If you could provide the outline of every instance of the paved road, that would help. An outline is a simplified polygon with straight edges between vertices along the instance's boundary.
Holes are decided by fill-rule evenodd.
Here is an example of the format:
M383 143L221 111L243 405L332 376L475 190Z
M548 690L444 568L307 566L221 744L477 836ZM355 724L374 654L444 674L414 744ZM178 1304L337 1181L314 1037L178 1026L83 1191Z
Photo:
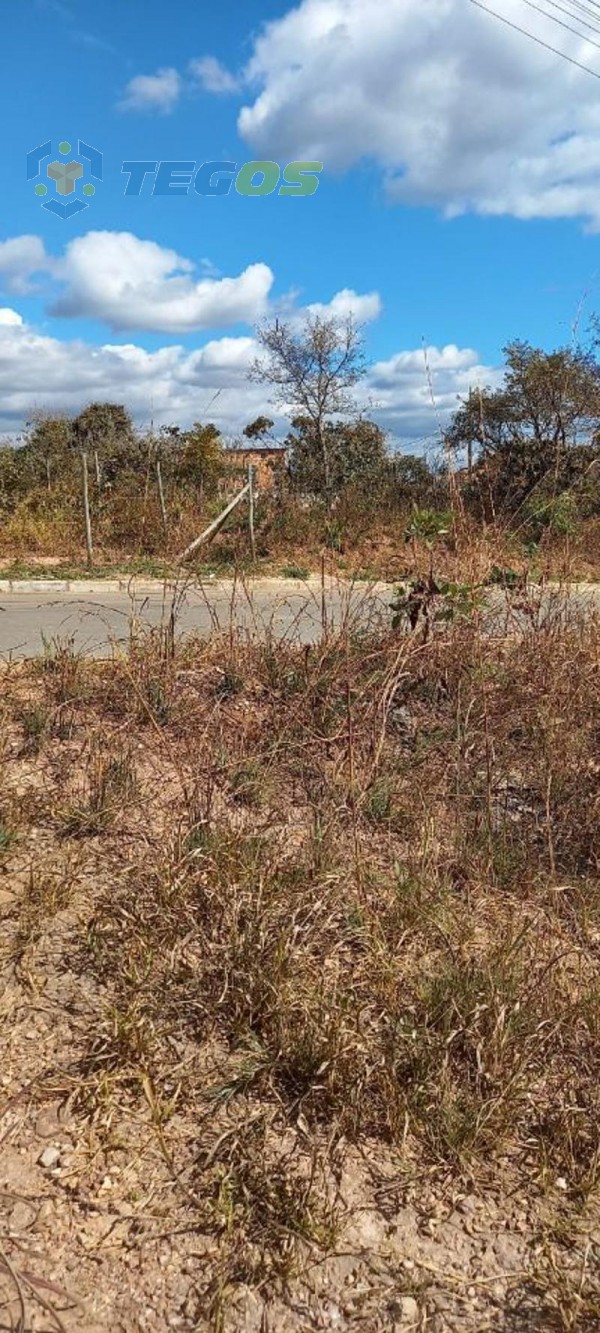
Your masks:
M65 591L41 584L27 591L17 586L10 590L0 589L0 660L39 655L46 642L71 640L76 650L103 657L127 643L133 631L168 624L174 589L133 581L127 586L78 584ZM250 632L305 642L318 640L322 630L323 610L320 580L257 579L247 588L230 580L215 580L190 587L176 597L176 625L178 634L194 632L205 635L232 627ZM358 583L351 589L335 581L326 582L325 610L328 626L338 627L346 617L363 627L389 622L392 587ZM549 589L532 595L533 605L539 597L538 617L549 619L592 611L600 612L600 586L580 585L568 594ZM487 614L488 633L501 632L530 623L522 611L508 613L502 594L492 594Z
M68 592L38 585L34 591L0 590L0 658L30 657L43 651L44 642L72 639L75 649L102 657L128 642L132 632L168 624L171 609L175 601L177 632L181 634L226 631L232 626L250 633L311 642L321 635L323 613L321 584L318 580L259 579L246 587L231 580L215 580L177 592L157 584L133 582L127 587L72 585ZM387 618L392 589L359 584L349 591L335 583L326 584L326 613L328 625L339 626L347 615L360 618L361 625Z

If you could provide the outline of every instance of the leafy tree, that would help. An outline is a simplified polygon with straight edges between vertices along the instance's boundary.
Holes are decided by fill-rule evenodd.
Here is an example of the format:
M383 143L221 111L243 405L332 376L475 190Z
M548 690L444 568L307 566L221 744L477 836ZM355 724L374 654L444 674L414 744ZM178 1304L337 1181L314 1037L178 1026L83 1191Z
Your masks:
M395 454L389 461L390 483L396 503L400 505L410 502L412 504L425 504L435 496L440 489L440 478L433 473L426 459L421 456L409 454Z
M101 463L105 480L112 484L123 469L139 470L143 455L137 439L132 419L126 408L122 404L95 402L85 407L74 420L73 427L75 444L79 450L86 450L95 457L97 472Z
M85 407L76 419L78 433L90 442L91 447L99 447L112 444L116 441L131 441L135 435L132 419L127 409L122 404L94 402Z
M330 502L335 491L334 434L331 428L331 418L356 416L356 405L352 391L365 373L365 361L361 334L351 317L344 320L309 314L301 327L276 320L260 328L256 334L263 354L255 362L250 373L252 381L270 386L273 401L308 421L310 429L304 432L305 453L310 449L314 452L313 484Z
M332 498L347 486L363 482L372 486L386 479L387 455L385 434L376 424L363 418L348 422L326 422L321 430L329 467L328 484L326 485L322 446L317 440L315 425L307 416L294 418L292 431L286 441L289 457L289 467L292 484L300 490L318 495L325 494Z
M223 469L224 458L220 432L214 424L195 422L189 430L182 432L179 438L180 444L179 469L180 474L185 481L200 488L205 494L215 490L218 478Z
M564 348L548 353L516 340L504 349L506 364L504 383L498 390L472 391L455 415L447 437L452 448L478 452L472 481L477 485L485 475L486 488L495 507L511 512L519 508L536 488L545 486L551 495L558 493L581 478L593 459L593 449L600 426L600 371L592 355L578 349Z
M1 445L0 450L0 511L9 513L26 489L24 470L20 462L20 455L23 451L16 448L11 445Z
M17 453L25 482L29 486L43 484L49 489L71 469L72 453L73 428L71 419L66 414L36 413L28 425L24 446Z
M274 422L271 418L264 416L259 416L243 429L243 434L248 440L252 441L257 439L261 440L268 436L274 426Z
M181 462L184 440L184 433L178 425L170 424L161 426L157 433L150 433L146 441L146 451L148 456L159 459L164 470L172 479L176 476Z

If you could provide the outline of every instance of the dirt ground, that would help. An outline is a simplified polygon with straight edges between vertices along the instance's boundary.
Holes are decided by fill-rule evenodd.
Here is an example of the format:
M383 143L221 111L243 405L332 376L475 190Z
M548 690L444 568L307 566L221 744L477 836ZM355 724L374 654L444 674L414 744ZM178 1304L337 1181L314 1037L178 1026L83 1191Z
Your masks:
M102 997L68 963L75 941L68 913L63 914L28 976L7 978L3 989L2 1098L0 1165L3 1328L64 1329L71 1333L153 1333L163 1329L200 1330L218 1327L229 1333L331 1329L429 1330L433 1333L560 1329L560 1302L566 1271L573 1290L594 1271L600 1252L600 1218L591 1216L565 1266L556 1269L557 1292L547 1285L555 1264L545 1222L548 1204L523 1195L507 1163L506 1181L461 1188L374 1144L340 1148L328 1185L338 1213L335 1234L324 1246L301 1242L294 1275L280 1292L241 1280L234 1284L217 1322L208 1311L214 1292L207 1290L207 1269L219 1254L220 1235L199 1230L196 1209L183 1184L195 1130L183 1114L170 1128L166 1150L148 1105L107 1122L70 1103L70 1072L84 1059L89 1034L103 1017ZM295 1130L271 1131L273 1159L293 1154L309 1168L300 1124ZM235 1132L236 1118L219 1117L220 1133ZM18 1324L20 1297L25 1307L24 1323ZM564 1182L554 1182L559 1201Z
M171 1051L170 1074L159 1089L145 1054L145 1017L130 998L126 1020L114 984L93 961L114 944L106 905L116 901L139 863L155 862L179 816L177 781L155 725L134 733L137 795L106 828L84 827L76 799L91 751L87 699L73 707L73 679L58 697L54 675L52 728L37 713L48 679L25 670L5 678L2 742L3 848L0 858L0 1328L30 1333L154 1333L168 1329L256 1333L319 1330L420 1330L425 1333L509 1333L600 1328L600 1212L594 1191L575 1215L569 1204L570 1182L554 1172L532 1185L510 1152L468 1174L422 1155L411 1136L393 1146L365 1135L355 1140L305 1120L302 1103L285 1107L240 1077L231 1048L214 1035L195 1040L189 1026L172 1025L164 1041ZM174 947L188 978L195 963L194 942L184 934ZM268 812L270 837L290 829L290 812ZM227 701L232 731L242 726L242 701ZM243 1219L231 1186L233 1161L244 1207ZM107 744L116 749L124 727L113 722ZM205 1099L185 1097L193 1079ZM228 1173L219 1172L224 1144L228 1152ZM237 1227L245 1232L237 1251Z

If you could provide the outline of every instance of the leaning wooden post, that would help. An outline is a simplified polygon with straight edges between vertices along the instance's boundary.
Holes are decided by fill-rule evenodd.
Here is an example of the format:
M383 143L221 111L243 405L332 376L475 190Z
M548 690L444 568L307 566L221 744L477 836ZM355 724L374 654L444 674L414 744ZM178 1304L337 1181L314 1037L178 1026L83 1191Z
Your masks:
M222 512L199 537L194 540L178 558L178 563L181 564L190 557L201 544L210 540L219 530L223 525L229 515L237 506L249 493L249 487L247 483L243 488L226 507Z
M83 449L81 454L82 466L82 484L87 558L88 567L92 568L93 560L93 550L91 521L89 499L89 487L88 464L87 452Z
M256 554L255 531L254 520L255 516L254 501L254 469L252 464L248 464L248 479L249 515L249 525L251 549L252 561L256 563Z

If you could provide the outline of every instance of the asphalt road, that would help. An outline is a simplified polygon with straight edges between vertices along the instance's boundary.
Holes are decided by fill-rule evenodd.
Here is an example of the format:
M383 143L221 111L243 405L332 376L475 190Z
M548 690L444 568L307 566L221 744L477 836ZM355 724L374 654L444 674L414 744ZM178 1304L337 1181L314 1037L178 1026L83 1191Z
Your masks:
M188 587L176 596L176 634L227 632L232 628L260 636L268 635L307 643L321 637L324 615L329 628L338 628L345 619L364 628L389 623L392 586L358 583L352 588L332 580L326 583L324 600L319 580L258 579L245 586L230 580L216 580ZM126 645L132 634L168 623L174 596L172 588L132 581L129 586L72 584L69 591L39 584L33 589L0 590L0 659L7 660L35 656L43 651L45 643L70 640L77 651L103 657ZM532 590L529 598L537 622L600 611L600 586L579 585L568 590ZM525 627L532 619L523 609L508 610L503 594L491 593L485 620L488 633L504 633Z
M131 583L128 588L72 586L69 591L58 591L50 586L31 590L0 591L0 659L31 657L43 651L45 643L72 640L75 650L102 657L127 644L132 634L167 624L174 604L176 633L207 635L234 629L256 635L312 642L321 636L324 612L321 586L319 580L260 579L246 586L231 580L215 580L174 593L173 588L164 588L159 584ZM326 584L325 614L329 627L339 627L349 614L364 624L387 618L392 589L359 584L351 591L333 583Z

